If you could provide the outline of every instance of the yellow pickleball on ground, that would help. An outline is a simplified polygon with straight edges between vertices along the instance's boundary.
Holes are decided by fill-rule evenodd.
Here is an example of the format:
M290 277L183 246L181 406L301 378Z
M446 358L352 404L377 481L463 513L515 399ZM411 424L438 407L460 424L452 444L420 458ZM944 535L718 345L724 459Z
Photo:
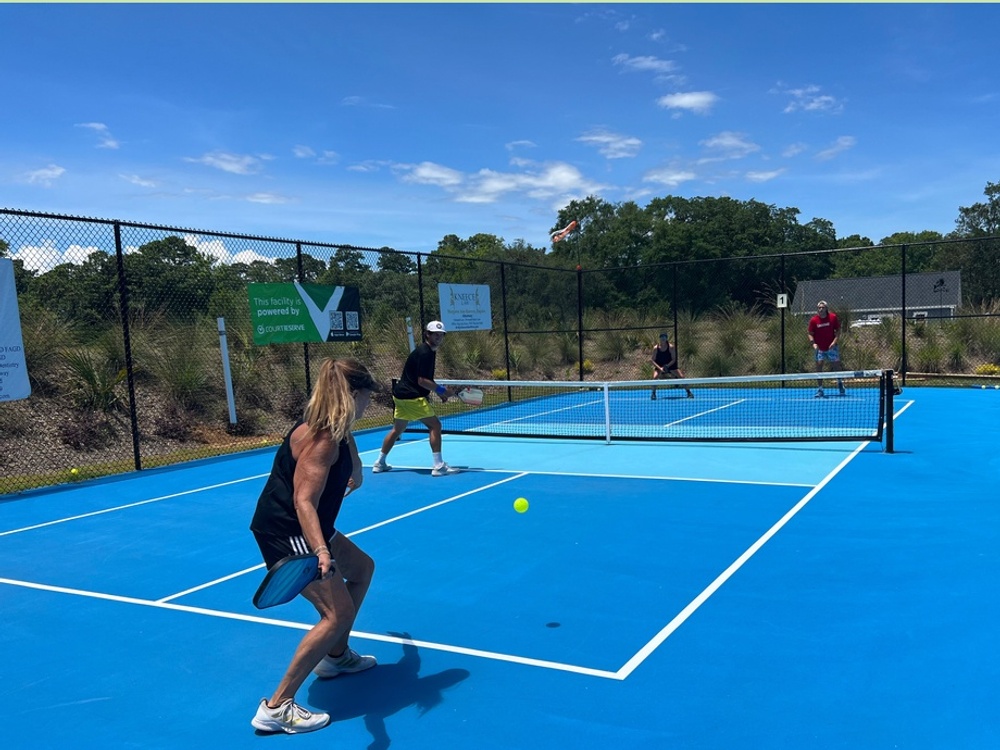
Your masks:
M529 506L527 499L520 497L514 501L513 506L516 512L520 513L524 513L528 510Z

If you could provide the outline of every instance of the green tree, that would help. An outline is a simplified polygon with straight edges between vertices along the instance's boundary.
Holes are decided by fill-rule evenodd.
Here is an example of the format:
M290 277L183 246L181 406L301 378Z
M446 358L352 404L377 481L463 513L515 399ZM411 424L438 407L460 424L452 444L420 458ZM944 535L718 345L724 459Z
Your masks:
M131 305L150 311L160 311L176 320L193 320L206 312L208 302L213 292L213 260L175 235L163 239L150 242L140 247L136 252L126 255L124 259L128 282Z
M1000 234L1000 183L992 183L988 182L984 191L989 201L982 203L976 203L971 206L959 208L959 216L956 222L956 233L960 236L990 236Z

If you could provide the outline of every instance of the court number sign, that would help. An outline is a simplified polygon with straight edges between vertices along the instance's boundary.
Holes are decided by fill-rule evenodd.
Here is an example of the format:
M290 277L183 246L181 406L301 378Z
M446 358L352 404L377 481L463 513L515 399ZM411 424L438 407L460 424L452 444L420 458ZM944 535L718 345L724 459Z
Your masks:
M356 341L362 340L360 295L358 287L303 284L297 283L248 284L248 290L254 344Z
M24 399L29 396L31 390L26 367L14 276L13 260L6 258L0 258L0 402Z

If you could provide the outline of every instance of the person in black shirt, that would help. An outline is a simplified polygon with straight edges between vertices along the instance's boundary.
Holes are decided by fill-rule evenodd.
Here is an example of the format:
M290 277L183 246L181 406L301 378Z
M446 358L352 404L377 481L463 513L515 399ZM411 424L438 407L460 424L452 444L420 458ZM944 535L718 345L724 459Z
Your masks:
M321 619L302 639L285 674L270 699L262 699L251 723L259 731L296 733L312 731L326 726L331 719L327 713L311 712L295 703L295 694L311 670L324 679L375 667L375 657L360 655L348 646L349 635L372 579L375 562L334 526L345 496L360 489L363 479L362 466L351 428L364 413L372 392L380 389L366 368L355 360L327 358L321 366L319 376L301 420L296 423L278 448L269 477L260 495L250 527L269 569L286 555L316 553L319 577L301 592L315 607Z
M387 456L410 422L418 420L428 427L433 464L431 476L443 476L458 472L442 460L442 430L440 421L433 411L428 398L432 390L445 402L454 394L454 390L434 382L434 376L437 351L444 339L446 332L444 323L435 320L427 324L423 336L423 342L412 351L405 362L401 377L393 386L394 416L393 427L384 439L380 453L372 468L373 474L388 471L392 468L386 461Z
M651 359L654 369L653 380L667 377L684 378L683 372L678 368L676 348L669 341L667 333L660 333L658 344L654 347ZM657 395L656 387L654 387L651 394L651 399L656 401ZM693 395L690 388L685 388L687 395L690 399Z

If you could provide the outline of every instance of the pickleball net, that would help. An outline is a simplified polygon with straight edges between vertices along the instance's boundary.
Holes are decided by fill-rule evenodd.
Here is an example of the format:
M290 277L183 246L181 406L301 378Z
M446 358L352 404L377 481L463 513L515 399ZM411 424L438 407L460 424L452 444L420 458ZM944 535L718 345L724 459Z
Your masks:
M514 437L681 441L881 441L888 424L891 439L892 399L895 387L892 371L870 370L823 373L823 393L820 397L816 373L610 382L437 380L445 385L480 388L485 394L481 406L468 406L455 399L434 406L445 433ZM414 421L409 426L413 432L426 432L426 426Z

